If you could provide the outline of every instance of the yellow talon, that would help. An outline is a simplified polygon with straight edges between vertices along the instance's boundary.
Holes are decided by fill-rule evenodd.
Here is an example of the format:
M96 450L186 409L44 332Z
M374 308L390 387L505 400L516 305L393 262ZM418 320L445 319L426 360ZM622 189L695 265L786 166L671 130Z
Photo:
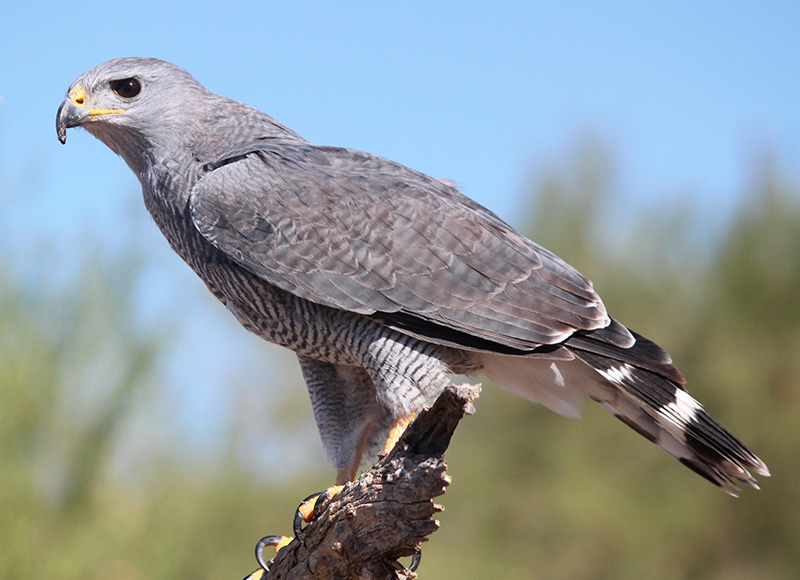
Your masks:
M412 422L416 415L416 410L407 416L398 418L394 423L391 429L384 448L384 453L389 453L394 447L410 423Z

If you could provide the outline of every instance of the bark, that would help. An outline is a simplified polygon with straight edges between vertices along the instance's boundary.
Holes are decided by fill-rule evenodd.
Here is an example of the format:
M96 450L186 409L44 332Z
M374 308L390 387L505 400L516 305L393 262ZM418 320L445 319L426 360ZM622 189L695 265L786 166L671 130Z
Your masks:
M399 563L398 558L414 555L429 535L438 529L440 523L432 517L444 509L432 500L444 493L450 482L443 455L462 416L473 413L472 401L479 395L480 387L471 385L447 387L431 408L421 411L402 436L392 451L331 499L318 506L318 517L308 524L299 537L280 550L270 565L266 580L330 579L389 580L408 580L416 578L416 574Z

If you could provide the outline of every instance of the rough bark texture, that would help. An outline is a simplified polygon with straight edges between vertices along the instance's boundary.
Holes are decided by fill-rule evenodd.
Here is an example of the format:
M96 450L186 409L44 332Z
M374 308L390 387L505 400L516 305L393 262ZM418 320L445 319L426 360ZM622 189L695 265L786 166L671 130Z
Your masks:
M437 530L439 523L432 517L444 508L433 502L433 498L442 495L450 481L443 456L455 429L464 414L473 412L472 402L479 394L480 386L462 385L447 388L431 408L420 412L390 453L328 501L319 506L319 516L306 527L300 537L281 550L270 565L267 580L327 579L402 580L416 578L416 574L398 563L396 559L413 555L427 536Z

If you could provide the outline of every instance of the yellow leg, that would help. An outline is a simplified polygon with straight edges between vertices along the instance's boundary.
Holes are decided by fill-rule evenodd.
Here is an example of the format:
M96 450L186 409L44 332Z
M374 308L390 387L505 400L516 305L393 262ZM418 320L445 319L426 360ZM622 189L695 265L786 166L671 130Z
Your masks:
M394 447L410 423L412 422L416 415L416 411L407 416L398 418L392 427L385 445L384 452L388 454Z

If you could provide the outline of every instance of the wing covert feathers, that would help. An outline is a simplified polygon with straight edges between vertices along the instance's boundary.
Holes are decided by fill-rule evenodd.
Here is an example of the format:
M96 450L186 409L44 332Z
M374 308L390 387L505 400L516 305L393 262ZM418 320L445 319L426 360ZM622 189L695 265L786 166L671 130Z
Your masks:
M452 342L472 349L477 342L489 350L531 352L543 345L557 345L576 330L602 328L609 322L604 306L588 280L561 259L513 230L510 226L448 184L379 157L347 149L283 144L254 143L249 150L238 148L229 159L212 164L193 189L189 207L194 224L204 237L243 267L271 283L304 298L334 308L375 316L386 324L401 328L410 325L434 342L444 332Z

